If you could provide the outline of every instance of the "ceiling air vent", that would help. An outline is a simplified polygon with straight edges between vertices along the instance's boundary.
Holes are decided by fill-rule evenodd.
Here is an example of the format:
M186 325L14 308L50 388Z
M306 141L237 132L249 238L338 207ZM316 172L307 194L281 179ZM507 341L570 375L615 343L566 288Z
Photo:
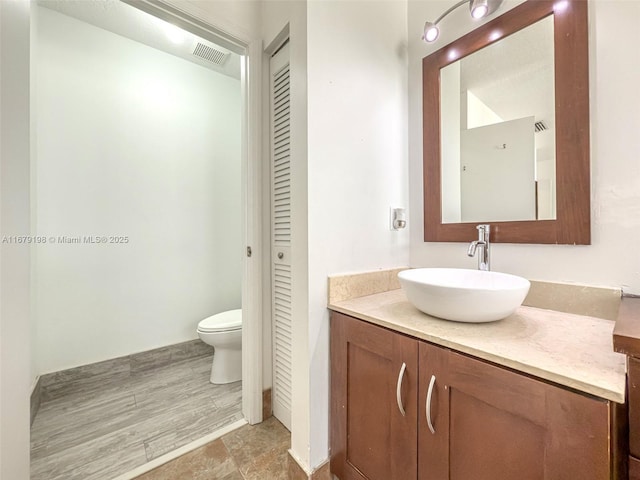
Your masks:
M535 125L535 131L536 133L548 130L548 128L544 122L542 121L537 121L539 122L535 122L534 127Z
M230 54L226 53L204 44L203 43L197 42L192 52L193 55L203 59L216 65L223 65Z

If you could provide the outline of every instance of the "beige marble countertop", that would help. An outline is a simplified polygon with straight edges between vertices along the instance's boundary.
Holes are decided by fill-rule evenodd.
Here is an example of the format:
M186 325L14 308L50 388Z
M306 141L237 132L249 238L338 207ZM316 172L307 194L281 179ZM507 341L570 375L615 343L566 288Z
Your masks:
M612 345L612 334L615 321L523 306L507 319L491 323L473 324L446 321L424 314L410 304L402 290L392 290L386 292L330 303L330 309L461 352L483 359L602 398L620 403L625 402L625 356L614 352Z

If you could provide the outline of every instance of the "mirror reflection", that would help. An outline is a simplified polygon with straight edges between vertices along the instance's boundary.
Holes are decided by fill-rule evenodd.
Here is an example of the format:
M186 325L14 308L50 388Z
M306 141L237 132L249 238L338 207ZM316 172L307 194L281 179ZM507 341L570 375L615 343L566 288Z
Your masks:
M548 16L534 24L446 66L440 70L442 223L544 220L556 219L554 45L553 16Z

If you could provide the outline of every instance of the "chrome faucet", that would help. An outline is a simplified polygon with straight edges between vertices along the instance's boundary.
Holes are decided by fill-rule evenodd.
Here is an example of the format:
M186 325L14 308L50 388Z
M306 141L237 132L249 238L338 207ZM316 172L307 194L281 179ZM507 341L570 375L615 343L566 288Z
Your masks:
M477 225L478 235L478 240L471 242L467 253L469 257L473 257L476 253L477 248L480 247L478 254L478 269L484 271L490 271L490 225L487 224Z

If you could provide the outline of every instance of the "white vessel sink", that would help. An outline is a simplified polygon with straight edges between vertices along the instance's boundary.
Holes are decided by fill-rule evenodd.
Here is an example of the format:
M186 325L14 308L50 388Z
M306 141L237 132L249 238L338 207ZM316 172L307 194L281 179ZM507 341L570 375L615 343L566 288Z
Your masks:
M402 271L398 275L402 287L410 303L423 312L447 320L476 323L496 321L509 316L522 304L530 288L530 282L522 277L497 272L448 268L422 268Z

